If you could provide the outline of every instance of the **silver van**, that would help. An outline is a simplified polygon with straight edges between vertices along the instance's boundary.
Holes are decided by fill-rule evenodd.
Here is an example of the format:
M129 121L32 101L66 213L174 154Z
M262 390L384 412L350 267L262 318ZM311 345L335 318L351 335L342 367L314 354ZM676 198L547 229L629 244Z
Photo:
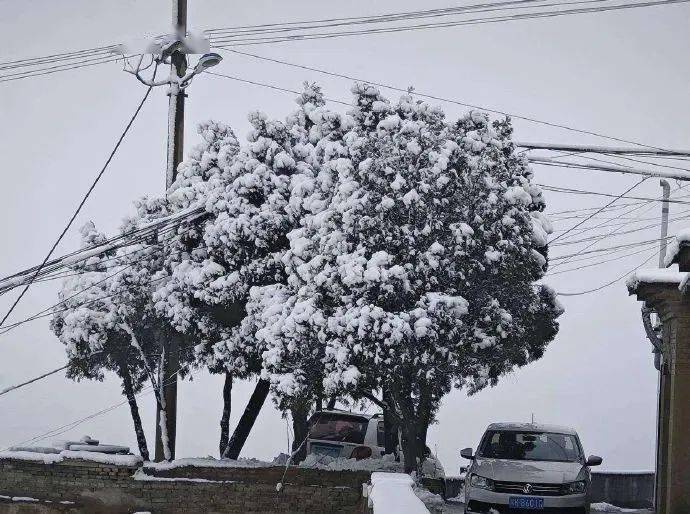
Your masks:
M476 513L516 513L533 512L573 514L590 514L590 467L600 465L602 458L594 455L586 459L577 433L571 428L550 425L517 423L496 423L488 426L475 455L470 447L461 451L461 456L472 461L465 480L465 514Z

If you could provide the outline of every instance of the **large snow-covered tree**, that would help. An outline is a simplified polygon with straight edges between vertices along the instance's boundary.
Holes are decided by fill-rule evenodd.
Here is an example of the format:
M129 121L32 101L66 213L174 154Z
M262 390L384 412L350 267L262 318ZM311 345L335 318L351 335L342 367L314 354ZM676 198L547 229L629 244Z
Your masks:
M549 341L555 336L560 309L552 292L538 282L546 270L546 237L551 228L542 213L545 204L525 159L515 153L509 120L491 123L486 115L473 111L453 124L446 121L443 112L405 94L393 105L374 87L357 84L354 88L355 106L346 118L328 113L342 131L336 139L327 134L319 147L325 149L311 195L300 195L305 205L300 227L288 234L290 249L283 258L288 275L287 282L254 289L249 310L258 322L257 335L265 346L264 364L274 383L287 394L298 396L313 386L310 367L316 355L326 372L326 389L348 389L353 396L369 398L388 408L402 426L406 469L411 472L423 458L426 432L442 397L453 387L466 387L470 394L498 381L500 375L540 357ZM384 389L388 403L372 394Z

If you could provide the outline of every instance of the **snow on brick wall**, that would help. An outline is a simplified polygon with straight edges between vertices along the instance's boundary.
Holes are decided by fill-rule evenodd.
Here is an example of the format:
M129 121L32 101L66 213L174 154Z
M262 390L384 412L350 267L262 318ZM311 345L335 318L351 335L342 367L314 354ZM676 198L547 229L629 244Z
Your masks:
M363 512L362 484L369 481L369 474L361 472L340 472L291 468L288 472L281 492L276 491L277 477L281 478L284 468L213 468L185 467L162 471L133 466L108 464L72 459L47 464L28 460L0 459L0 512L17 498L32 498L34 504L54 511L91 512L114 514L147 511L154 513L176 514L183 512L214 512L302 514L358 514Z

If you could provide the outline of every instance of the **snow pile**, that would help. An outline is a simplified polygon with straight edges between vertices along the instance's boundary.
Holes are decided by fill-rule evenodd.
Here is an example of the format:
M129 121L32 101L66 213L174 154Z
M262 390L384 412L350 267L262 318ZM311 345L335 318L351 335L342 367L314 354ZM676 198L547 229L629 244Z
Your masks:
M64 450L59 454L67 459L76 459L118 466L138 466L144 461L139 455L122 455L101 453L90 451L82 451Z
M371 481L371 486L369 490L369 501L373 509L373 514L429 514L429 511L421 500L417 496L413 490L414 483L412 479L409 475L401 473L389 473L377 472L372 474Z
M628 513L639 512L635 509L628 509L615 506L607 503L602 502L600 503L595 503L591 504L591 510L597 512L620 513Z
M392 472L397 473L402 472L404 466L402 462L396 462L393 455L385 455L380 458L371 458L358 460L354 459L336 458L325 455L309 454L303 462L299 465L300 467L320 469L336 471L371 471Z
M436 513L441 514L444 508L445 502L441 496L433 493L426 489L416 484L413 488L414 493L424 504L428 510L432 513Z
M146 462L146 469L164 470L168 470L185 467L202 467L225 468L260 468L273 466L274 464L256 459L250 458L242 458L237 460L227 459L216 459L210 456L205 458L182 458L167 462Z
M40 502L41 500L35 498L27 497L20 497L18 496L12 497L4 495L0 495L0 499L14 502L18 502L31 503Z
M119 466L139 466L142 462L142 458L135 455L117 455L87 451L81 451L63 450L58 453L53 452L51 447L51 451L47 453L38 452L36 449L15 451L6 451L0 452L0 460L7 459L11 459L50 464L61 462L66 459L75 459Z
M626 282L626 286L631 294L635 293L642 284L664 284L675 285L679 287L683 284L686 279L688 274L685 272L679 272L667 269L647 269L643 270L639 270L630 275Z
M40 453L32 451L2 451L0 454L0 460L5 460L10 459L50 464L61 462L64 458L61 454L49 453Z
M43 447L37 446L39 447L25 446L13 446L9 448L9 452L29 452L33 453L56 454L60 454L61 449L54 447Z

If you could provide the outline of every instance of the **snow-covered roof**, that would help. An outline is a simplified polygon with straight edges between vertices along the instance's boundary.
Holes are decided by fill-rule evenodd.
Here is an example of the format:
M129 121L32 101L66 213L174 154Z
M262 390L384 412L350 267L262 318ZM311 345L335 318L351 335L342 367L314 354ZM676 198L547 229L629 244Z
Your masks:
M488 426L487 430L498 431L524 431L547 432L576 435L576 431L572 428L564 426L554 425L550 424L532 423L508 422L503 422L501 423L493 423Z
M635 293L640 286L644 284L661 284L674 285L680 288L686 281L688 274L687 272L682 272L666 269L646 269L644 270L639 270L630 275L626 282L626 286L631 294Z
M679 252L682 247L686 246L690 246L690 229L685 229L677 233L674 240L670 244L667 249L664 261L664 265L668 267L669 266L676 261Z

